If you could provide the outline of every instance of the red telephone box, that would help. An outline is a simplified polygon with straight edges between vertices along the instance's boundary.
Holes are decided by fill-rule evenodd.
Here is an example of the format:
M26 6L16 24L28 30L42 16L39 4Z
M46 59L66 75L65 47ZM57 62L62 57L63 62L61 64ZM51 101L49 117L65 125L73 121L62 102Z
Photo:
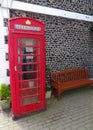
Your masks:
M26 113L44 109L46 108L45 93L45 39L44 28L44 24L34 19L28 18L15 18L9 20L9 45L9 53L10 73L10 83L11 91L12 103L12 107L13 119L15 115L16 116Z

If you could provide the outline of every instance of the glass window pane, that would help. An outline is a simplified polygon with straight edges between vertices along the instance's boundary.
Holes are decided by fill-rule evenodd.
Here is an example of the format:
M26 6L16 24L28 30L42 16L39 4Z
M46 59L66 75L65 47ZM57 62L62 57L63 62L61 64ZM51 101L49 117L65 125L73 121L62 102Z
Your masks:
M26 73L22 74L22 79L24 80L31 79L35 79L36 77L36 73L34 72L32 73Z
M40 102L40 96L36 96L29 98L25 98L23 104L24 105L32 104L33 103Z
M22 71L34 71L36 67L35 66L37 65L33 64L29 64L25 65L22 65Z
M22 41L22 46L36 46L36 39L28 38L23 38Z
M36 52L36 48L28 47L24 47L26 48L22 48L22 54L35 54Z
M40 81L38 80L34 80L36 81L29 81L23 82L19 82L19 85L21 89L24 88L30 88L39 87L40 85Z

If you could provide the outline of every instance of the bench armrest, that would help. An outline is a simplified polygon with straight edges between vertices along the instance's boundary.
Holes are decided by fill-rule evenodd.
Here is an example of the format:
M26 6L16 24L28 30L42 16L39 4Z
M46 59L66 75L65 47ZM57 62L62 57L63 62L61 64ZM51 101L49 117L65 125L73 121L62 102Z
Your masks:
M60 86L60 82L55 81L52 77L51 82L51 86L55 88L58 88Z

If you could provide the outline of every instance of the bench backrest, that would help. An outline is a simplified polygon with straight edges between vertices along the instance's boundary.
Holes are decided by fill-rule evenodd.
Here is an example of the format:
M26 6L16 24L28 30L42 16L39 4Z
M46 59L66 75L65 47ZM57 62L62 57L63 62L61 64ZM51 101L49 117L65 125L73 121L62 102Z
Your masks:
M58 72L51 72L50 76L52 80L53 79L56 81L62 82L66 82L72 80L76 80L89 78L88 77L87 69L85 68L81 68L81 69L67 70L62 71Z

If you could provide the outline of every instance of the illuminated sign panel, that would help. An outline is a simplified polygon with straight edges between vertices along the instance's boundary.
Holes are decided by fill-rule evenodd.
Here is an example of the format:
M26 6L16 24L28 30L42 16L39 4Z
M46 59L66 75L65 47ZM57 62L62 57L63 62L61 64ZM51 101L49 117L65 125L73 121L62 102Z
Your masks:
M20 31L20 29L25 30L37 31L41 31L41 27L31 26L22 25L18 24L15 24L14 27L15 29L19 29Z

